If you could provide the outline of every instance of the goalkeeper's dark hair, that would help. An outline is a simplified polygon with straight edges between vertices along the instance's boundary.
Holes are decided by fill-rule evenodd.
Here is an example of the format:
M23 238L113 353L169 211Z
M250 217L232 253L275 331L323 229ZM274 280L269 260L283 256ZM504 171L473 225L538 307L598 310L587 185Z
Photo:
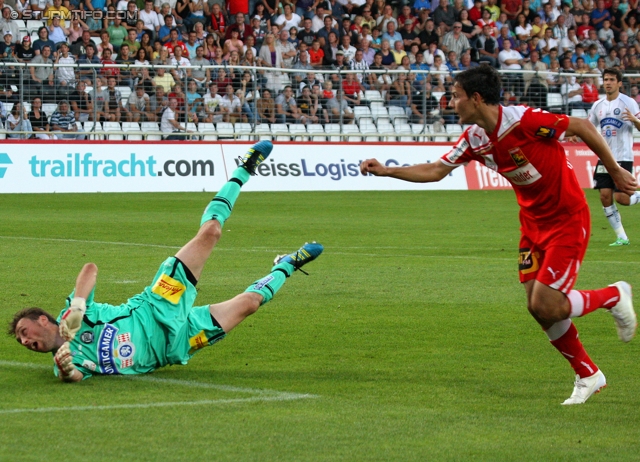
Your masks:
M455 77L455 81L465 92L470 99L474 93L478 93L483 99L486 105L497 105L500 101L500 95L502 87L500 75L494 68L486 64L466 70L460 73Z
M29 307L31 308L26 308L16 313L13 318L9 323L7 334L14 337L16 336L16 328L18 323L21 319L25 318L29 319L33 321L37 321L41 316L46 316L49 321L54 324L58 324L55 318L47 312L40 308L36 307Z

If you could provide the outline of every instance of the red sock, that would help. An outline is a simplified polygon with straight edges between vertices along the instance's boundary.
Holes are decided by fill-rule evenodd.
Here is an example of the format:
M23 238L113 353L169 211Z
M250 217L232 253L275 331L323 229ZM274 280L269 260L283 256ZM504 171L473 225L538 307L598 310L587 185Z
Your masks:
M620 298L619 289L615 286L609 286L601 289L585 291L579 291L573 290L568 294L568 298L571 305L571 317L583 316L599 308L605 308L610 309L616 305Z
M578 333L576 328L572 322L569 329L566 333L556 340L550 342L570 363L576 374L582 378L591 376L597 372L598 368L589 357L578 337Z

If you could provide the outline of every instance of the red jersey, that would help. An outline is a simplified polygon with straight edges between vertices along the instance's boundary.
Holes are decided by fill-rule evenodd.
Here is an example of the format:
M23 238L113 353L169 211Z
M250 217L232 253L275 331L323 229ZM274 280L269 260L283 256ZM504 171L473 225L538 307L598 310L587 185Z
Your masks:
M359 82L355 80L350 83L345 80L342 83L342 87L345 94L350 96L357 95L361 90L361 88Z
M533 219L552 219L564 214L578 211L587 206L584 193L580 187L572 166L568 163L564 149L557 140L562 138L569 125L569 117L523 106L499 107L499 118L495 130L489 134L477 125L470 126L462 135L452 150L440 159L445 165L456 167L474 160L499 173L509 181L513 187L523 216Z

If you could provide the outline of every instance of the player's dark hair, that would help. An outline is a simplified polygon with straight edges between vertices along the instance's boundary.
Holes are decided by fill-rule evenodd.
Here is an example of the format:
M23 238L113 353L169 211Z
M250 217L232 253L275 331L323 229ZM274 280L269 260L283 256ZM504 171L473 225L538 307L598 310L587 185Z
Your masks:
M46 316L49 321L54 324L58 324L57 323L56 319L47 312L40 308L34 307L29 307L31 308L26 308L16 313L13 318L9 323L7 333L10 337L11 336L15 337L16 333L16 327L18 323L21 319L25 318L29 319L33 321L37 321L42 315Z
M603 77L608 74L611 75L615 76L617 82L621 82L622 80L622 73L619 69L611 68L606 68L603 72Z
M462 72L455 77L455 81L465 92L470 99L474 93L478 93L483 99L486 105L497 105L500 101L500 94L502 86L500 76L494 68L486 64L484 64L478 67L469 69Z

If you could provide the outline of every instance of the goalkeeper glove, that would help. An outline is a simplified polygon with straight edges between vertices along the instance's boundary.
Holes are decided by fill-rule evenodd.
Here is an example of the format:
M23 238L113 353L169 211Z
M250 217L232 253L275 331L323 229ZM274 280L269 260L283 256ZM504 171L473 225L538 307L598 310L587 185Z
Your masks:
M86 311L85 299L80 297L74 297L69 308L62 317L59 328L60 334L63 339L67 341L72 341L79 330L81 326L83 317Z
M64 377L67 377L73 374L76 369L72 362L72 355L69 347L69 343L65 342L58 350L55 355L54 359L59 370L61 375Z

